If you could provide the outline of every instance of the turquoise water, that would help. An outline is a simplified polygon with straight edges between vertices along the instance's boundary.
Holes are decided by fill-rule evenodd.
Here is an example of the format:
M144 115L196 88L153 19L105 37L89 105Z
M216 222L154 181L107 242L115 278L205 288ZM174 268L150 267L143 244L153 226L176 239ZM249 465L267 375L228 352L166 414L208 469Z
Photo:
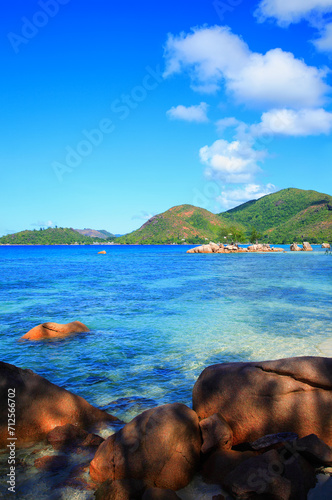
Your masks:
M332 278L332 258L318 247L311 253L187 255L187 246L106 246L107 255L96 254L104 247L59 246L55 247L0 247L0 339L1 359L23 368L29 368L53 382L81 395L91 403L127 421L147 408L176 401L191 405L191 388L205 366L219 362L267 359L301 355L321 355L320 345L328 343L332 338L331 314ZM68 456L69 466L57 473L40 471L33 466L36 457L57 453L42 442L34 448L17 451L17 498L24 500L93 500L93 492L59 485L70 473L71 467L92 458L88 453ZM19 341L20 337L37 324L48 321L63 323L79 320L87 324L92 331L61 340L33 342ZM182 500L209 500L221 490L213 485L204 485L197 476L190 485L178 494ZM6 451L0 451L0 474L4 479L8 471ZM0 498L9 499L13 497L0 482Z
M185 246L106 246L107 255L96 255L103 247L79 246L59 246L55 247L0 247L0 345L2 360L32 370L54 382L86 398L90 403L128 420L145 409L156 405L178 401L190 405L193 384L205 366L219 362L267 359L308 354L319 355L319 343L331 338L332 257L316 246L314 252L290 252L278 254L187 255ZM19 338L35 325L48 321L64 323L80 319L92 332L57 341L19 342Z

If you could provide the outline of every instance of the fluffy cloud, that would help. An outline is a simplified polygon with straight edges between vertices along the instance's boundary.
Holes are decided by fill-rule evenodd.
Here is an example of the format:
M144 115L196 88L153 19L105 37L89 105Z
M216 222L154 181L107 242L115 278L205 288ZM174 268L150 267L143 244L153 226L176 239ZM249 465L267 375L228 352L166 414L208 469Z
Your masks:
M328 112L323 109L304 109L296 111L289 109L275 109L262 114L261 121L259 124L250 126L250 134L257 137L266 134L273 134L289 136L304 136L326 134L326 135L330 133L332 129L332 113Z
M200 149L200 160L206 167L205 174L207 178L220 180L226 183L249 183L253 181L255 175L261 170L257 163L263 161L266 155L266 151L255 151L249 143L244 141L235 141L231 142L221 139L216 141L210 146L205 146Z
M38 223L32 223L31 226L36 227L53 227L57 224L51 221L52 220L46 221L40 221L40 220L36 222Z
M164 77L183 71L188 71L193 89L206 92L217 91L224 84L227 91L234 96L237 101L251 106L288 107L313 107L321 105L330 88L324 81L327 71L306 65L302 60L296 59L292 53L285 52L280 49L273 49L264 54L251 52L246 43L226 27L215 26L210 28L194 29L192 33L187 34L183 33L178 36L169 35L165 50L166 68Z
M327 23L320 33L320 37L312 42L315 44L316 49L322 52L332 52L332 23Z
M155 215L155 213L151 213L144 211L139 212L141 213L132 216L132 220L136 220L136 219L140 220L147 221Z
M166 113L169 118L175 120L182 120L190 122L197 122L199 123L208 122L207 112L208 106L205 102L202 102L198 105L194 105L187 107L180 105L173 107Z
M259 21L263 22L267 19L272 18L276 20L280 26L287 26L292 23L300 22L303 19L307 19L314 14L322 14L332 12L332 0L261 0L261 1L255 13Z
M239 205L253 199L258 199L264 196L273 193L278 189L273 184L261 185L252 183L244 186L244 187L232 189L226 189L222 190L221 194L217 200L223 208L229 209Z

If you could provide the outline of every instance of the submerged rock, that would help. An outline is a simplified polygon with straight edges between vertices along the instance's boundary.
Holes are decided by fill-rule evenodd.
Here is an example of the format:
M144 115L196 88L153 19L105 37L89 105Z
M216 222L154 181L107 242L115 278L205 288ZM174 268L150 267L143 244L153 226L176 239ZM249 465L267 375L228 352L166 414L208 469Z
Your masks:
M74 333L86 332L90 331L88 327L79 321L75 321L70 323L64 324L60 324L52 322L43 323L31 329L31 330L21 337L21 339L33 340L37 340L55 338L60 338L68 336Z
M314 357L299 357L263 362L229 363L214 365L207 368L202 372L193 389L193 407L200 419L204 419L216 413L221 413L230 426L233 432L234 445L241 443L254 441L268 434L274 434L282 432L293 432L303 437L313 433L329 445L332 445L332 427L331 423L332 407L332 358Z
M92 479L97 482L103 482L107 480L128 479L135 479L142 480L149 486L175 490L185 487L191 480L198 467L200 458L201 438L197 414L193 410L182 404L175 403L162 406L145 411L100 445L90 466L90 474Z
M62 426L69 423L85 429L99 421L117 421L118 419L92 406L84 399L52 383L30 370L22 369L8 363L0 362L0 447L7 447L8 440L8 398L14 401L15 415L14 434L17 446L27 443L37 442L44 439L51 430L58 426Z
M51 444L54 449L60 449L66 447L78 446L87 447L96 447L100 445L104 440L103 438L95 434L89 433L85 430L72 424L67 424L62 426L58 426L51 430L47 435L47 441Z
M98 254L106 254L107 253L104 249L103 251L99 251Z

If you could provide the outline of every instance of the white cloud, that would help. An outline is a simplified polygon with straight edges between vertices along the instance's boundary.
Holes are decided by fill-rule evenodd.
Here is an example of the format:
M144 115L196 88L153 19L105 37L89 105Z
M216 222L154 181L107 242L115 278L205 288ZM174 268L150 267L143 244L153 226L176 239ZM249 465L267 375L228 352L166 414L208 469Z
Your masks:
M216 123L217 129L219 134L221 134L228 128L232 128L237 127L243 122L241 122L237 119L234 117L225 117L227 118L219 119Z
M38 227L53 227L57 224L50 220L46 221L48 222L44 221L40 221L40 220L36 222L38 223L32 223L31 226Z
M137 214L132 216L132 220L136 220L136 219L140 220L147 221L155 215L155 213L150 213L145 211L141 211L140 214Z
M173 107L166 113L169 118L173 120L182 120L190 122L197 122L199 123L208 122L207 112L208 106L205 102L202 102L198 105L194 105L187 107L180 105Z
M278 189L272 184L263 185L251 183L244 186L240 188L230 189L223 189L220 196L217 199L221 206L227 209L229 209L251 200L262 198L260 197L273 193Z
M317 39L313 41L314 46L315 44L316 49L322 52L332 52L332 23L327 23L320 33L320 38Z
M239 36L235 35L226 27L215 26L210 28L198 28L187 34L182 33L177 37L169 34L165 51L166 64L165 77L184 71L188 71L191 81L192 89L202 91L217 91L223 84L228 92L232 94L239 103L244 103L250 106L289 107L299 108L320 106L330 88L324 81L327 71L311 66L307 66L301 59L296 59L292 53L283 51L277 48L269 51L265 54L251 52L248 46Z
M255 13L256 16L260 22L264 21L271 18L276 20L278 24L285 27L292 23L300 22L303 19L307 19L314 15L332 12L332 0L261 0Z
M255 175L261 170L257 163L263 161L266 155L266 151L255 151L249 143L244 141L235 141L231 142L221 139L216 141L210 146L205 146L200 149L200 160L206 167L205 174L207 178L220 180L226 183L249 183L253 181Z
M326 134L326 135L330 133L332 129L332 113L328 112L323 109L304 109L296 111L289 109L274 109L262 114L261 122L250 127L250 134L255 137L267 134L272 134L290 136L304 136Z

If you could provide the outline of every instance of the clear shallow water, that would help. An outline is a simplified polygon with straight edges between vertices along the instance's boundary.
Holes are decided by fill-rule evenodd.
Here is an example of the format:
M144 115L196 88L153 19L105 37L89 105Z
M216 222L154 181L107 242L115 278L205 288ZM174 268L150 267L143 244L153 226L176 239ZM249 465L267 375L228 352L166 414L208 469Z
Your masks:
M187 246L106 246L107 255L96 254L104 247L59 246L55 247L0 247L0 344L1 360L32 370L52 381L82 396L92 404L104 409L127 421L147 408L175 401L191 405L191 391L196 379L206 366L219 362L267 359L303 355L323 355L320 346L332 339L331 314L332 280L332 258L318 247L312 252L290 252L278 254L187 255ZM18 341L20 337L35 325L48 321L64 323L80 319L92 331L62 340L41 342ZM33 496L43 483L38 475L31 479L25 479ZM90 494L73 490L67 498L88 498ZM21 498L29 498L23 485ZM182 498L194 497L188 491L183 493ZM38 498L44 498L45 493L38 490ZM206 498L201 494L195 498Z
M54 382L84 397L92 404L110 410L126 421L148 407L175 401L191 404L192 385L204 367L213 363L242 360L257 360L304 354L321 355L318 345L331 337L332 258L316 247L314 253L290 252L282 254L187 255L185 246L106 246L107 255L96 255L101 247L60 246L56 247L0 247L0 347L2 360L32 370ZM17 341L20 337L35 325L48 321L63 323L79 320L88 325L92 332L61 340L41 342Z

